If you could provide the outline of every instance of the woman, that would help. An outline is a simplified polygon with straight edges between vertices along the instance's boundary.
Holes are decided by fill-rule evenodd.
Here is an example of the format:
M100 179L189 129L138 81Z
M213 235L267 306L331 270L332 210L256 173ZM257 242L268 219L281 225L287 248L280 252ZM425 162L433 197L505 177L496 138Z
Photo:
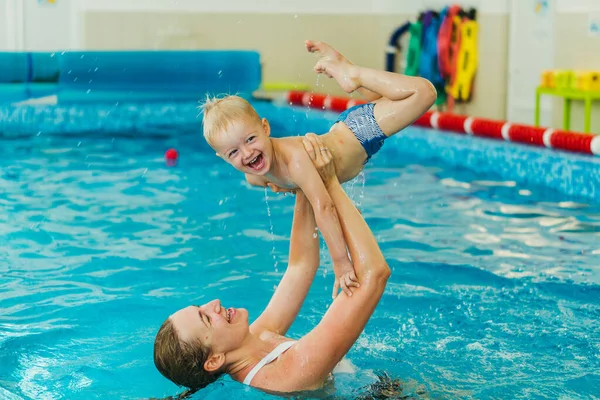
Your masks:
M318 389L322 386L336 365L346 354L360 335L379 301L390 275L390 270L369 227L344 191L336 176L331 155L318 136L310 134L304 139L305 147L323 180L339 214L342 228L359 283L350 296L337 296L317 326L300 340L292 341L284 336L296 317L304 301L319 265L319 241L313 236L316 225L311 205L302 193L298 191L292 228L288 268L264 312L250 325L246 309L224 308L217 299L199 307L190 306L174 313L162 325L155 340L154 355L155 365L163 375L178 385L194 389L199 389L214 381L223 373L227 373L235 380L266 391L289 392Z

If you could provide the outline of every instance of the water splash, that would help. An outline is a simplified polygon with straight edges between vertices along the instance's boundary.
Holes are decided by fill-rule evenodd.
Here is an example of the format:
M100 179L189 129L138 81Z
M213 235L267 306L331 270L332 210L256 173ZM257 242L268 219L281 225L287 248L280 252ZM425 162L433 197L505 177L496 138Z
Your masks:
M269 220L272 246L271 254L273 259L275 272L278 272L278 262L276 259L275 251L274 230L269 202L268 191L269 190L266 186L264 189L265 193L265 200L267 208L267 212Z
M359 195L359 201L356 203L357 207L360 207L364 198L366 179L366 177L364 173L364 169L358 174L358 179L361 183L361 189Z
M321 243L320 252L320 262L323 268L322 267L323 273L323 277L327 277L328 273L328 269L324 261L328 254L326 244L324 239ZM318 234L319 228L315 227L315 232L317 232ZM327 289L327 285L325 288Z

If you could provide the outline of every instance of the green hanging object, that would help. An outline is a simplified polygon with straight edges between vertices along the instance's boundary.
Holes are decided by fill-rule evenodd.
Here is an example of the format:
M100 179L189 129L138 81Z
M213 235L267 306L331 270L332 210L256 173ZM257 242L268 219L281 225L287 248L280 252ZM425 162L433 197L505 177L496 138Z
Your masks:
M447 94L444 87L436 87L437 95L436 102L435 100L435 105L440 106L446 103L447 98Z
M419 22L412 23L409 29L410 36L409 41L407 52L406 62L406 66L404 74L410 76L416 76L418 75L422 36L423 30L423 26L422 22L418 21Z

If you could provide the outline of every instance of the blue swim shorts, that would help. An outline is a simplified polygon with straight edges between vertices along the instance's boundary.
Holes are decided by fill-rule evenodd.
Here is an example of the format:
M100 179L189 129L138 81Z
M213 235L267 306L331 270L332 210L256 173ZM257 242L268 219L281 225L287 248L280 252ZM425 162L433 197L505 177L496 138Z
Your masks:
M384 141L387 137L380 128L374 116L374 103L367 103L354 106L344 111L338 118L336 122L343 122L352 131L367 153L367 157L365 164L369 161L371 157L379 151L383 145Z

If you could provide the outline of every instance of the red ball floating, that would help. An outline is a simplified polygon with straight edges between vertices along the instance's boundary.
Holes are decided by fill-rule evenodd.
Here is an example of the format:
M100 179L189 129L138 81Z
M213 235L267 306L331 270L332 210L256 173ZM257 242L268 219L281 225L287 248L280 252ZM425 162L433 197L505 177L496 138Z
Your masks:
M170 148L172 149L168 149L165 153L165 159L168 165L174 165L176 162L178 158L178 153L176 149Z

